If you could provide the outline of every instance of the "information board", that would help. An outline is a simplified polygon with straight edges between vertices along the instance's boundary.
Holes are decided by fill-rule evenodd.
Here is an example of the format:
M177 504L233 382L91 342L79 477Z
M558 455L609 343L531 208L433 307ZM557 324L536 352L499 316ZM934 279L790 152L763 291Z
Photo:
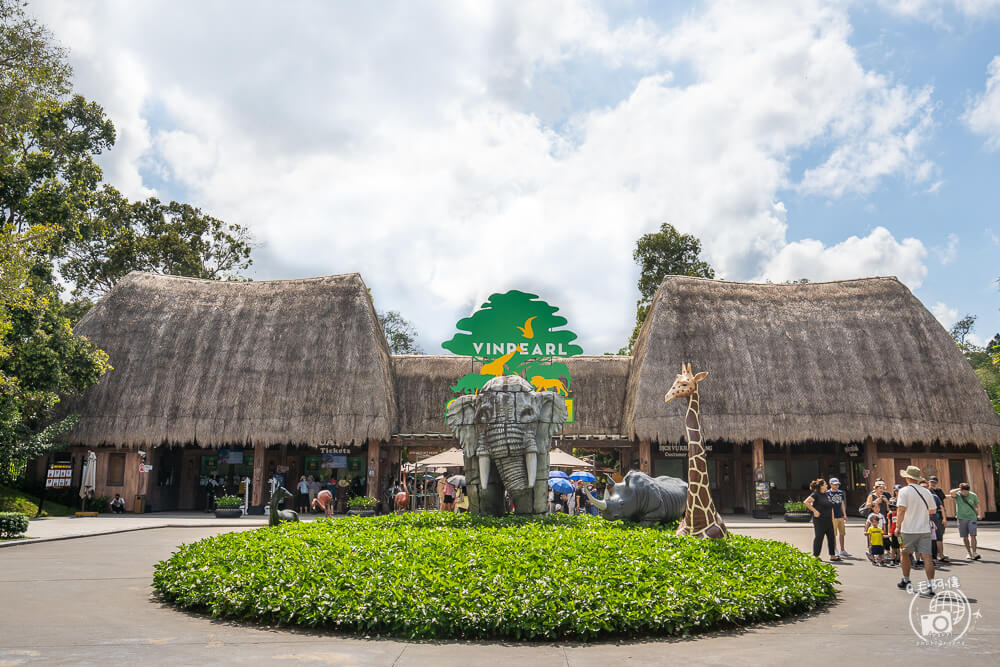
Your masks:
M48 469L45 484L45 488L63 488L71 486L72 478L72 468L71 464L51 464Z

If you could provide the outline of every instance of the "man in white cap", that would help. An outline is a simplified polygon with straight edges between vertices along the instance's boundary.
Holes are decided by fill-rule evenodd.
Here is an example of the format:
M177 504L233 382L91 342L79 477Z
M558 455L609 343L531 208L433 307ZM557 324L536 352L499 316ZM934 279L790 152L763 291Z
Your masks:
M839 550L838 555L842 557L848 557L851 555L845 550L846 527L846 504L845 495L840 486L840 480L833 476L829 481L829 488L827 494L833 507L833 523L834 533L839 544Z
M909 466L898 474L907 481L907 486L900 490L897 500L898 519L895 533L899 538L904 552L901 559L902 573L902 580L897 586L901 589L911 590L910 575L910 554L914 553L923 556L924 569L927 579L926 589L920 589L921 596L934 597L933 582L935 571L931 553L931 508L936 507L933 495L919 484L923 480L919 466Z

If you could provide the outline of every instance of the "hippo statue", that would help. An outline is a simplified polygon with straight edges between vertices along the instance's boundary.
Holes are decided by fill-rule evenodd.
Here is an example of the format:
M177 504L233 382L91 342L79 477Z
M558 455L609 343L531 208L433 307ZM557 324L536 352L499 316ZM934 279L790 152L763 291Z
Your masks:
M680 519L684 515L688 484L684 480L668 476L652 477L640 471L629 471L625 476L623 482L617 484L609 477L611 492L602 500L595 498L587 488L586 492L589 501L600 510L602 517L608 520L630 520L645 525L670 522Z

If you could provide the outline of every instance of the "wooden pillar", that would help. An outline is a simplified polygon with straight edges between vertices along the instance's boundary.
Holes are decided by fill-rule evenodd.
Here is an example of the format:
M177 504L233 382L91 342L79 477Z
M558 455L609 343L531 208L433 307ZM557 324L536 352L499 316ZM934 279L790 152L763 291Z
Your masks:
M366 487L368 496L378 499L380 496L380 441L372 439L368 443L368 453L366 465L366 470L367 480Z
M730 459L730 483L733 484L734 494L734 498L733 503L734 507L741 506L749 513L753 508L746 507L745 498L745 482L743 475L742 449L741 445L733 443L733 453Z
M982 466L984 482L983 494L979 497L984 504L984 511L997 512L997 498L995 492L995 482L991 450L991 447L984 447L981 451Z
M752 462L754 474L754 481L758 479L763 480L765 473L764 444L763 439L755 439L752 444ZM777 480L769 480L772 481L779 481Z
M627 473L631 466L632 452L632 446L620 448L619 452L619 474L623 475Z
M869 472L868 478L865 480L867 489L870 491L874 486L875 479L879 476L877 472L878 468L878 456L877 447L872 437L868 436L864 440L863 444L865 461L865 467ZM891 478L885 482L890 486L892 483Z
M264 504L264 492L266 483L265 476L265 471L266 445L261 443L255 443L254 448L253 476L252 483L252 495L251 504L254 506L260 506Z
M640 470L648 475L653 475L651 443L649 440L641 440L639 444L639 448Z

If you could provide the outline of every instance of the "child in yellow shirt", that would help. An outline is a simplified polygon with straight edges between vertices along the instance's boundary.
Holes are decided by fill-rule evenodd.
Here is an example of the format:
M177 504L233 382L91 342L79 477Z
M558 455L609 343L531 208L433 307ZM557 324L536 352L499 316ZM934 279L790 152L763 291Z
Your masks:
M881 523L873 522L868 525L867 531L870 541L870 546L873 565L877 565L885 566L883 538L884 531Z

